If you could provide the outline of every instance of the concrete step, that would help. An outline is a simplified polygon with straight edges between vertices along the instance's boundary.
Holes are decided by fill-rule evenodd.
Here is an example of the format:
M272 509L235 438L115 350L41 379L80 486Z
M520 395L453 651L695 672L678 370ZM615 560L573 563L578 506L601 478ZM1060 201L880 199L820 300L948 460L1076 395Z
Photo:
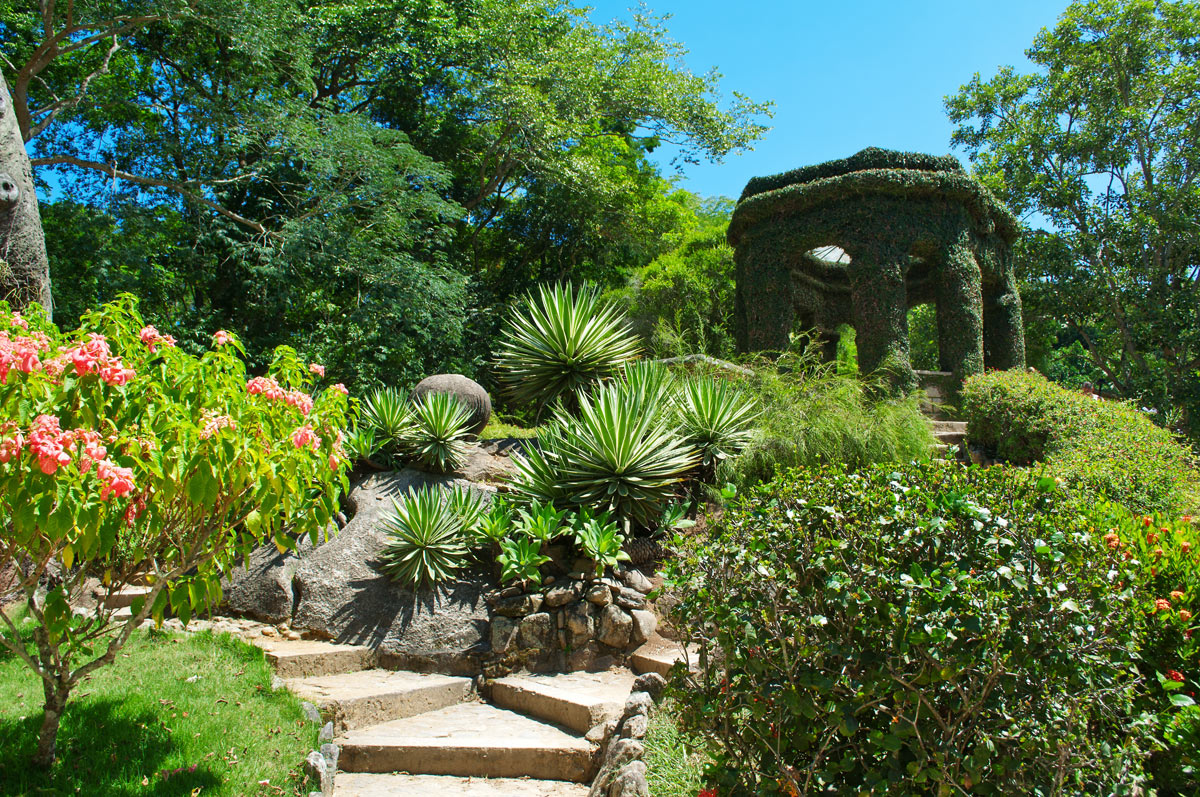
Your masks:
M491 699L495 705L563 726L582 734L611 717L619 717L632 688L635 675L624 668L595 673L582 672L548 675L516 675L498 679L492 684Z
M967 422L963 421L937 420L931 421L933 429L933 433L938 436L945 434L950 435L965 435L967 431Z
M465 701L472 692L472 679L462 677L373 669L353 672L285 680L286 685L293 693L317 706L325 720L333 722L337 733L439 709Z
M406 797L585 797L590 790L586 785L560 781L509 779L465 778L447 776L356 773L343 772L338 774L335 781L335 797L393 797L399 795Z
M585 739L550 724L484 703L463 703L442 709L349 732L342 741L338 767L347 772L401 772L417 774L504 778L528 777L586 783L595 775L595 747Z
M128 587L108 596L105 600L105 605L111 608L119 609L130 607L135 599L148 596L152 589L148 587Z
M676 662L688 662L693 670L698 666L699 647L694 644L688 645L686 658L682 644L655 634L631 655L630 663L636 673L655 672L668 679Z
M288 640L277 637L251 637L248 641L261 648L279 676L285 679L337 674L368 669L375 664L375 654L371 649L359 646L337 644L316 640Z

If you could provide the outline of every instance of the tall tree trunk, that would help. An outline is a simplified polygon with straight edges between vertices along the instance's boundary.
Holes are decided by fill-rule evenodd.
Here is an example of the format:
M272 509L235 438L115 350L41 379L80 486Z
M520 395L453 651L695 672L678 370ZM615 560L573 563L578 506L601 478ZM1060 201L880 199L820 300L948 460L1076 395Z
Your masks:
M50 314L52 306L48 260L30 163L18 125L7 83L0 74L0 299L6 300L15 309L21 309L32 303L40 303Z

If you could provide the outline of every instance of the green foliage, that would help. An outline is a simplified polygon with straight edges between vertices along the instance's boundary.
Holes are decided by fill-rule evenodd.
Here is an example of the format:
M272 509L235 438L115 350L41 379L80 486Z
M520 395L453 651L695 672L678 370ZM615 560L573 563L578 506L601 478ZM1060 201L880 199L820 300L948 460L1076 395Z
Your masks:
M616 567L619 562L629 560L629 556L622 548L625 538L618 530L617 523L610 520L607 511L594 514L585 507L575 515L572 524L572 530L576 544L583 555L593 561L595 568L594 573L597 578L603 575L607 569Z
M542 580L540 566L551 560L549 557L541 553L542 540L525 535L501 540L498 561L501 566L501 582L515 581L540 585Z
M355 428L345 433L344 448L348 459L351 463L370 460L372 456L379 448L375 429L360 423Z
M674 702L668 700L660 704L651 714L644 742L647 768L647 780L651 793L657 797L696 797L706 784L702 771L703 757L695 753L696 740L680 730L677 724L677 708Z
M489 509L482 495L469 487L458 484L454 485L444 490L443 499L447 507L458 519L462 534L465 540L470 540L478 537L480 525Z
M699 672L676 682L685 731L715 745L721 793L1027 794L1120 793L1139 788L1142 734L1132 723L1136 678L1135 604L1119 590L1120 574L1105 566L1106 548L1080 509L1045 476L1022 470L965 468L942 460L901 467L875 467L851 474L835 467L798 471L757 489L729 508L709 537L697 537L669 571L669 587L682 598L677 617L688 637L705 639Z
M1057 386L1038 374L1025 372L994 372L970 378L962 387L961 401L970 440L993 451L997 457L1021 464L1042 461L1074 490L1093 500L1104 499L1121 503L1134 512L1178 512L1193 509L1200 501L1200 482L1191 451L1135 407L1121 402L1103 401Z
M453 395L446 393L428 393L413 403L412 410L413 425L406 453L424 469L437 473L450 473L462 466L466 455L465 441L470 429L470 411L461 405Z
M398 501L393 499L394 513L383 520L389 538L380 556L380 571L414 589L450 580L464 563L468 553L463 541L462 520L436 487L422 486Z
M538 411L560 399L571 402L576 392L590 388L613 376L623 364L635 358L639 351L636 339L630 332L627 321L613 305L602 300L596 288L585 286L577 289L568 284L540 285L536 296L529 294L511 315L495 359L496 376L516 402L535 406Z
M556 510L552 504L543 504L534 499L529 506L520 510L519 514L518 529L520 533L543 544L548 544L563 531L563 523L568 513L564 510Z
M812 350L802 355L786 355L779 363L760 362L746 387L762 409L755 437L736 460L724 462L717 472L718 482L731 482L742 488L771 480L791 467L839 463L852 470L874 463L900 462L928 457L935 441L916 395L895 399L880 394L855 376L842 374L833 363L818 363Z
M488 545L495 547L509 535L513 523L512 508L507 502L500 499L495 499L487 513L482 516L476 526L472 542L472 547L478 547Z
M676 412L681 430L688 442L700 453L702 465L711 469L746 447L753 437L753 424L756 413L756 402L727 382L709 378L691 378L682 383L676 393Z
M376 389L362 402L359 421L355 434L359 438L355 444L360 447L372 442L375 447L367 451L366 459L377 450L392 456L401 454L410 444L414 429L414 418L408 402L395 388Z
M1026 53L1033 68L1025 75L1006 65L988 79L977 74L945 102L954 130L953 143L967 151L982 179L1022 217L1045 220L1019 250L1024 299L1032 314L1031 327L1052 349L1076 347L1083 356L1071 370L1090 369L1089 381L1102 381L1121 395L1157 409L1163 418L1181 409L1180 421L1195 439L1200 411L1200 319L1195 312L1200 296L1195 267L1200 250L1193 226L1200 204L1196 154L1196 71L1199 66L1200 7L1190 1L1090 0L1070 3L1055 27L1041 30Z
M186 622L193 613L210 609L221 601L221 579L239 559L268 541L287 551L305 533L315 541L337 512L337 494L347 486L338 431L346 426L348 405L344 391L326 389L310 395L316 381L309 367L285 346L277 350L268 376L248 380L239 342L234 337L198 358L184 352L142 320L130 295L87 316L79 331L64 335L37 311L24 320L0 309L0 529L6 543L0 568L18 562L57 563L62 580L44 592L35 576L17 585L39 627L37 657L27 657L21 645L0 633L0 642L48 681L46 724L38 755L44 765L53 760L56 719L72 687L91 671L112 661L135 627L150 616L161 621L168 609ZM131 618L119 622L103 601L90 611L74 612L68 601L94 576L109 593L137 579L150 582L151 593L133 603Z

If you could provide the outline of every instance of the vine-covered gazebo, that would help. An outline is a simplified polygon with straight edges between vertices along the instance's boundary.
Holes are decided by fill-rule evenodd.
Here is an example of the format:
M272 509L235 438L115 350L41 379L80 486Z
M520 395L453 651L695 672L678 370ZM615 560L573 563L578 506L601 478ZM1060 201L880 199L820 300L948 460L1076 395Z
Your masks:
M735 335L741 351L783 350L795 326L816 330L831 346L836 344L838 327L847 323L856 329L860 369L864 372L883 370L897 388L907 390L917 383L909 358L907 310L921 304L936 304L940 367L960 379L988 368L1006 369L1025 365L1021 311L1010 248L1018 233L1018 221L983 185L967 174L955 158L868 148L850 157L750 181L742 194L729 226L728 239L736 253Z

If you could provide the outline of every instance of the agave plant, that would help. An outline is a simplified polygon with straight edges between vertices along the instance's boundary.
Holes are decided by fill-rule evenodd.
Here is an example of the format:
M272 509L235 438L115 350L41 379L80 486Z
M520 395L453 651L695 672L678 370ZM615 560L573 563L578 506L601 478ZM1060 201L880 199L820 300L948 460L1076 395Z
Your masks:
M512 581L531 582L540 585L542 580L540 566L551 558L541 553L541 541L527 536L507 538L500 542L501 552L498 558L501 569L501 581L506 582Z
M679 425L689 442L700 452L702 465L710 471L722 460L741 451L753 438L754 430L753 423L758 414L754 401L724 381L703 377L686 380L677 390L675 406Z
M459 520L462 533L466 539L473 539L484 516L484 502L482 497L470 488L459 485L455 485L449 489L443 492L443 498L448 507Z
M698 462L697 454L667 421L667 414L649 405L656 393L617 382L598 387L591 395L579 394L579 418L561 415L539 433L539 452L516 458L516 471L512 483L513 490L524 497L552 501L558 505L592 507L611 512L627 528L633 523L649 528L660 517L663 505L673 497L674 488Z
M548 503L544 504L535 499L529 507L520 511L519 529L527 537L547 544L562 531L563 522L567 514L567 510L557 510L553 505Z
M605 512L594 514L585 508L576 516L573 528L576 543L585 557L592 559L595 564L595 576L600 577L608 567L614 567L621 561L627 561L631 558L622 548L625 538L618 530L617 524L609 519L609 513Z
M343 442L344 449L348 458L352 463L358 461L368 461L378 448L375 429L361 422L357 427L347 432Z
M590 286L574 289L570 284L541 285L536 296L528 295L510 318L502 337L495 363L498 379L517 402L534 405L539 413L560 398L570 402L578 391L590 388L615 374L622 365L638 357L639 345L627 319L615 306L600 299L599 289Z
M413 418L406 399L393 388L376 389L361 405L360 428L373 430L377 450L382 450L388 454L396 454L406 446L413 428Z
M389 538L381 555L381 570L386 574L413 587L449 580L463 563L468 553L462 540L460 520L436 488L422 487L398 501L393 500L394 514L384 519L384 526Z
M487 513L482 515L471 536L472 542L472 547L480 547L490 545L495 548L507 537L512 525L512 509L507 502L497 498L493 502L491 507Z
M437 473L450 473L463 465L466 453L465 441L470 429L470 412L458 402L453 395L442 393L429 393L412 404L413 427L409 435L405 452L425 469Z

